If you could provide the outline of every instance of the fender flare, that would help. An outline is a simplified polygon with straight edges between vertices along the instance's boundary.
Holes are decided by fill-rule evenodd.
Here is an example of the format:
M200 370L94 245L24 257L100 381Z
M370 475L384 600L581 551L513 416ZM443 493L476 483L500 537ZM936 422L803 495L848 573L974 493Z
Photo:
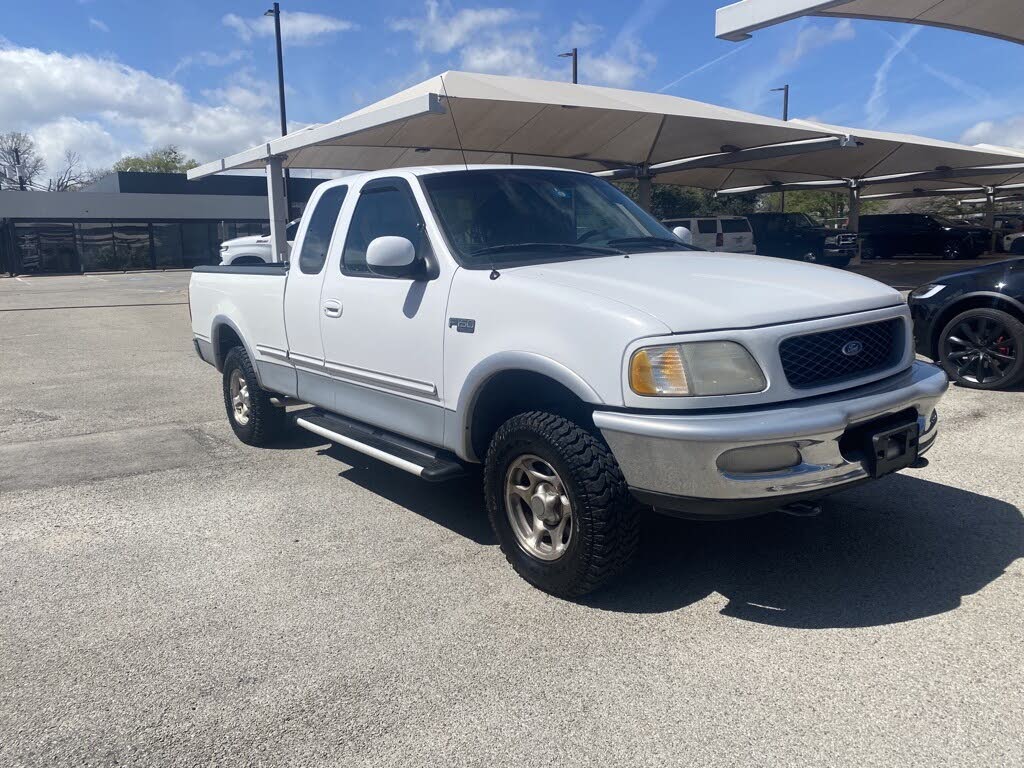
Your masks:
M214 317L211 327L211 344L213 348L214 362L216 368L219 372L223 372L224 361L225 355L218 342L218 335L222 327L229 327L241 341L256 373L258 382L262 387L257 359L245 336L232 319L221 313Z
M568 367L541 354L523 351L502 351L489 356L475 365L466 376L460 391L454 414L451 438L445 441L459 456L472 460L477 460L472 447L472 418L480 394L490 380L499 374L511 371L520 371L538 374L557 382L585 402L594 405L601 405L605 402L592 386Z

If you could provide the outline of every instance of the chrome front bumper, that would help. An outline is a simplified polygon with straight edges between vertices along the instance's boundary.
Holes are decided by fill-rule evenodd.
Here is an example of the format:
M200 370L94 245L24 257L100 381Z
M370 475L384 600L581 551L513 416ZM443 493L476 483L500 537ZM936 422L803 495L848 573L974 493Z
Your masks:
M768 511L798 499L822 496L872 476L863 462L840 449L840 440L850 428L883 417L914 409L919 427L919 455L929 450L938 432L934 406L949 384L944 372L931 364L915 362L909 370L885 380L851 390L794 403L784 403L764 408L662 415L648 413L597 411L592 415L616 458L635 497L654 506L702 516L730 516ZM768 472L730 473L719 468L719 457L732 449L780 445L796 447L800 462L785 469Z

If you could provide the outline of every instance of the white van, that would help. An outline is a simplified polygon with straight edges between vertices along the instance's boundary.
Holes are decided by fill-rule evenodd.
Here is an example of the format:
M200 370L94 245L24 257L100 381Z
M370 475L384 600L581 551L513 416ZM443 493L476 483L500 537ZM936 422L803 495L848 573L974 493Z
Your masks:
M752 254L756 252L753 234L748 219L740 216L720 216L718 217L698 217L665 219L662 223L670 229L681 226L689 229L693 237L692 244L705 250Z

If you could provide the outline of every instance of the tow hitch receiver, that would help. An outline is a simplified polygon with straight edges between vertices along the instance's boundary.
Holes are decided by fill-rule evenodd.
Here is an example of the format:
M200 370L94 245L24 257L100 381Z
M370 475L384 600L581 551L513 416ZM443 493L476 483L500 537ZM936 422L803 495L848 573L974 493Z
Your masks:
M873 477L877 478L914 465L918 463L919 428L916 421L872 434L870 438L870 445L866 451L867 467Z

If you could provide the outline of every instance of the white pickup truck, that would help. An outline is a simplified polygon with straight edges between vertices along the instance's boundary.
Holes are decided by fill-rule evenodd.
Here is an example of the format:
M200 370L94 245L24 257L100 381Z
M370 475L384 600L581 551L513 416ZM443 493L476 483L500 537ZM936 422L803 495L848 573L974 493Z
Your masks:
M196 268L190 284L190 304L196 352L222 373L224 399L231 427L242 441L258 446L271 442L288 419L318 435L434 482L462 474L469 465L482 463L488 515L504 554L524 579L554 594L573 598L596 588L620 570L635 552L640 505L686 517L727 518L777 510L814 512L815 499L903 468L923 465L937 432L935 405L948 383L940 368L914 360L909 312L898 292L867 278L824 267L755 256L703 252L686 245L611 185L581 172L512 166L401 168L350 176L318 186L297 231L290 264ZM285 413L296 400L309 407Z
M271 239L268 235L252 235L239 237L224 241L220 244L220 266L249 266L273 262ZM293 243L300 219L289 223L286 228L286 238L289 248Z

